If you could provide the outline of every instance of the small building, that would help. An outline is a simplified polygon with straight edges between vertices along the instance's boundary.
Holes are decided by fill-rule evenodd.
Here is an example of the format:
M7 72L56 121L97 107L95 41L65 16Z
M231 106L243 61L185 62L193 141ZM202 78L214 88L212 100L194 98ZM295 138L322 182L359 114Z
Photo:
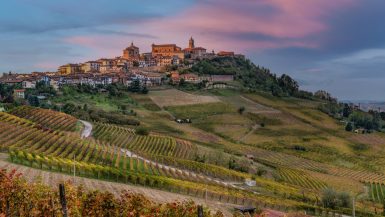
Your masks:
M217 53L218 56L225 57L234 57L235 53L234 55L234 52L230 51L221 51Z
M90 61L83 63L81 66L81 71L84 72L99 72L100 70L100 66L102 64L98 61Z
M26 80L22 82L22 88L27 89L32 89L36 88L36 81L28 80Z
M60 66L58 70L59 73L63 75L67 75L77 73L81 71L81 66L78 64L65 64L67 65Z
M14 97L18 99L24 99L25 97L25 89L15 89L13 93Z
M184 74L180 75L180 79L184 79L185 82L192 83L198 83L200 82L199 77L198 75L191 73L186 73L188 74Z
M175 83L179 83L180 79L180 76L178 72L177 71L173 71L172 73L171 71L170 77L172 82Z
M246 179L245 182L246 185L251 187L256 186L256 181L251 179Z

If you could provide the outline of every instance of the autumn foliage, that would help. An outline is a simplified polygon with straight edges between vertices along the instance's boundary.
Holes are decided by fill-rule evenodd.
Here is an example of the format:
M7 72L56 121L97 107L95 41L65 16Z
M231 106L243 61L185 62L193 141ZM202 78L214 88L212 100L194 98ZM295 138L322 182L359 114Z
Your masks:
M69 216L96 216L101 217L106 216L149 217L164 216L175 217L179 216L192 217L198 216L197 211L197 205L192 201L188 201L158 204L151 201L142 195L126 191L122 192L120 197L116 197L112 194L108 192L92 191L86 191L82 186L77 187L66 181L65 186L67 206ZM58 189L54 189L39 182L31 183L27 182L23 177L14 170L10 172L1 169L0 174L0 216L62 216L61 207ZM217 217L224 216L219 212L214 214L205 207L204 212L205 217Z

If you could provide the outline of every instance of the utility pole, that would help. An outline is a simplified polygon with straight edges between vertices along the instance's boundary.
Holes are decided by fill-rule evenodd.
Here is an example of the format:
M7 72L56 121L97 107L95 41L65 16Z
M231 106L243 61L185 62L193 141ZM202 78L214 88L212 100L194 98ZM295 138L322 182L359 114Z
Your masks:
M73 161L74 161L73 165L74 169L73 179L73 183L75 183L76 172L76 168L75 157L75 153L73 156Z
M355 217L355 198L353 195L352 204L352 213L353 217Z

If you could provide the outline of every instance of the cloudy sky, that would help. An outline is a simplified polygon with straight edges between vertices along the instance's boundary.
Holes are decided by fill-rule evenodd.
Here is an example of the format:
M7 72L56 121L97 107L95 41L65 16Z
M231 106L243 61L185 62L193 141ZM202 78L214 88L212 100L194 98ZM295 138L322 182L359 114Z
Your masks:
M385 0L379 0L202 0L117 0L113 1L103 0L68 0L64 1L46 0L13 0L0 2L0 72L14 71L22 72L56 70L59 65L71 62L80 62L105 57L113 57L121 55L121 50L133 41L143 52L150 51L151 43L175 43L182 47L186 47L190 36L194 37L198 46L202 46L210 50L232 50L238 53L243 53L255 63L270 68L276 74L287 73L299 81L303 89L312 90L325 89L341 99L352 99L385 100Z

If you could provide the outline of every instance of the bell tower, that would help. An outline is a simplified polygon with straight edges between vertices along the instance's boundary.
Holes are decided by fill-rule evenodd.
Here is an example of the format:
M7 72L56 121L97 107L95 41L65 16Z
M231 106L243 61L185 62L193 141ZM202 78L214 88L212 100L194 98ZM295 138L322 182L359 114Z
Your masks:
M190 49L195 48L194 41L195 40L191 37L189 40L189 48L192 48Z

